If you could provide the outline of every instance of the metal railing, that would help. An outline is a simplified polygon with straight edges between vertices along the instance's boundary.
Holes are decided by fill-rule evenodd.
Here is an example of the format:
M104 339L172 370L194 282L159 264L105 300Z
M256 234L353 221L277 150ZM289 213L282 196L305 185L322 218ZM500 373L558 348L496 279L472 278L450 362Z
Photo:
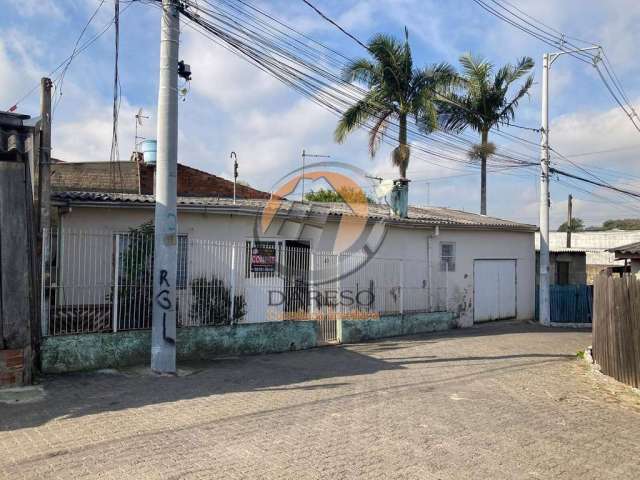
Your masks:
M229 242L193 239L179 234L178 241L177 294L176 309L178 326L225 325L271 321L313 319L320 322L321 335L327 342L336 338L335 319L446 310L447 290L446 273L439 271L439 263L430 266L426 258L386 258L355 253L320 252L311 250L303 244L284 240ZM44 234L41 303L42 332L43 336L142 329L150 328L152 315L153 234L136 232L116 233L107 232L51 231Z

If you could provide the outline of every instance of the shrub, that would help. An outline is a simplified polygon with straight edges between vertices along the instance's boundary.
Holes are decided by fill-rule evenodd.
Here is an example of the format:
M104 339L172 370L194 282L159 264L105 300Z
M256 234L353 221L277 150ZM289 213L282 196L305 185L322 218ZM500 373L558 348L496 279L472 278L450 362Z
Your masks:
M210 325L230 325L235 324L247 313L245 312L246 302L243 294L238 294L234 296L234 300L233 315L231 311L232 305L230 289L226 287L224 281L215 277L208 279L204 277L200 277L192 280L190 284L192 300L190 311L190 317L195 321Z

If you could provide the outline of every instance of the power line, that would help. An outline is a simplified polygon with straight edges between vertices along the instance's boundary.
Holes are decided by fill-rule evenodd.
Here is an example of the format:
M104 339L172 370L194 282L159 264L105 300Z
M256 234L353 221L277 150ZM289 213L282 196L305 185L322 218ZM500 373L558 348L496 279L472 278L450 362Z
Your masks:
M356 37L347 31L343 28L337 23L322 12L315 6L306 0L301 0L310 7L319 15L324 19L333 25L369 52L369 47L362 42Z
M631 146L615 148L603 150L594 151L569 154L565 155L565 157L578 157L596 155L603 154L612 153L631 150L640 150L640 144Z
M368 51L370 51L369 47L352 34L343 28L307 0L301 0L315 11L325 20L338 28L343 33L356 42ZM431 92L443 101L450 103L470 113L474 113L463 105L462 105L453 101L449 98L436 90L431 90ZM498 123L522 129L538 132L540 132L540 129L531 127L523 126L508 122L498 122Z
M281 29L274 30L269 22L244 12L234 12L220 7L225 5L232 8L227 1L219 0L215 9L210 1L202 0L209 8L196 2L187 0L183 6L182 13L204 36L222 45L233 53L249 61L262 70L278 79L338 116L366 91L343 80L340 75L331 72L317 61L327 53L319 54L317 45L300 48L291 45L296 45L287 34L284 40L278 36L283 34ZM434 135L427 135L411 130L412 136L432 142L437 141L447 150L455 151L462 149L466 152L469 141L446 132L438 132ZM429 163L433 163L424 154L445 160L459 163L468 168L476 166L468 160L464 160L444 152L431 149L421 143L412 146L420 153L417 157ZM494 159L494 166L506 170L519 166L524 167L539 167L538 161L503 155ZM591 180L553 167L552 173L582 181L628 195L640 197L638 193L616 187L602 180ZM249 15L251 22L242 21L240 15ZM527 140L511 135L520 141L529 144ZM396 124L390 123L390 127L397 128ZM439 135L443 138L432 138ZM515 174L504 172L508 175Z
M86 50L109 30L116 20L113 17L100 31L88 40L78 47L74 47L72 54L67 57L45 76L51 78L64 67L65 71L65 75L69 64L78 56ZM23 94L9 109L9 111L13 111L17 109L18 105L36 91L40 86L40 82L38 82L30 89ZM120 16L135 3L154 4L155 0L129 0L124 8L120 12ZM57 80L53 83L58 83L61 76L59 75ZM105 2L104 1L98 6L100 6ZM83 30L86 30L87 25ZM88 23L92 21L91 19Z
M206 0L201 3L187 2L184 14L197 28L200 33L234 53L248 60L262 70L274 76L320 105L330 110L333 114L340 115L342 111L360 98L366 91L343 80L339 74L331 73L318 63L317 48L309 46L303 50L291 50L292 41L287 41L286 47L277 43L274 35L282 30L272 31L269 37L265 37L264 30L273 27L254 16L250 18L251 22L246 21L247 12L243 10L232 13L224 7L234 7L225 1L219 2L214 10L212 3ZM447 150L463 151L465 156L471 142L448 132L440 132L436 135L425 135L415 130L410 130L411 136L433 143L439 143ZM446 160L469 165L469 161L427 147L421 144L413 145L416 150ZM522 159L501 154L499 160L519 163ZM260 24L261 31L249 27ZM238 14L245 15L241 22ZM390 124L392 128L397 128L397 124ZM465 143L462 147L454 143ZM205 20L204 15L212 20ZM323 51L322 58L327 54ZM384 142L389 143L386 137Z
M593 43L571 37L551 27L504 0L502 1L513 9L506 8L501 2L495 0L489 0L502 11L497 10L483 0L472 0L482 8L491 14L520 30L549 45L559 49L564 53L568 54L579 60L592 65L597 71L602 82L614 100L629 118L635 129L640 132L640 127L636 121L640 119L624 90L620 81L607 57L603 47ZM598 53L594 54L587 52L576 52L577 46L566 39L573 38L578 41L598 47ZM599 63L603 64L605 72L599 67ZM568 49L567 46L574 48Z
M119 33L120 7L119 0L114 0L114 7L115 44L114 53L114 71L113 94L112 123L112 135L110 159L110 165L112 184L115 189L117 175L119 178L121 186L123 188L123 180L119 162L118 131L118 123L121 99L121 87L119 73L119 43L120 37ZM118 174L116 175L116 168Z

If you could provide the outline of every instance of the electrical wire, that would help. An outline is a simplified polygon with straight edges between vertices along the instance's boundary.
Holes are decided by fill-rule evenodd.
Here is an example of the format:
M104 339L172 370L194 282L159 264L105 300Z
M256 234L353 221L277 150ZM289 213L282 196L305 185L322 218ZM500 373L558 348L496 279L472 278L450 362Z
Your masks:
M562 52L591 65L595 68L604 86L614 100L628 117L636 130L640 131L640 118L636 112L610 62L603 47L593 43L571 37L527 14L507 1L489 0L497 7L495 8L483 0L471 0L486 11L518 29L551 46L558 49ZM581 47L566 39L571 39L598 47L598 53L575 51ZM603 64L604 72L600 69L599 64ZM509 5L510 9L503 4Z

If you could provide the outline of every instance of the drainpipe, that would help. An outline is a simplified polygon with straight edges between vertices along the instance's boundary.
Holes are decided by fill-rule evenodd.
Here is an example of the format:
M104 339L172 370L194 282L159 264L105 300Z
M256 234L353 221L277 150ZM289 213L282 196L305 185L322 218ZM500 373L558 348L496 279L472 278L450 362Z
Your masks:
M431 239L439 236L439 227L440 226L436 225L433 233L427 236L427 258L428 292L428 308L430 312L432 308L432 285L431 262Z

